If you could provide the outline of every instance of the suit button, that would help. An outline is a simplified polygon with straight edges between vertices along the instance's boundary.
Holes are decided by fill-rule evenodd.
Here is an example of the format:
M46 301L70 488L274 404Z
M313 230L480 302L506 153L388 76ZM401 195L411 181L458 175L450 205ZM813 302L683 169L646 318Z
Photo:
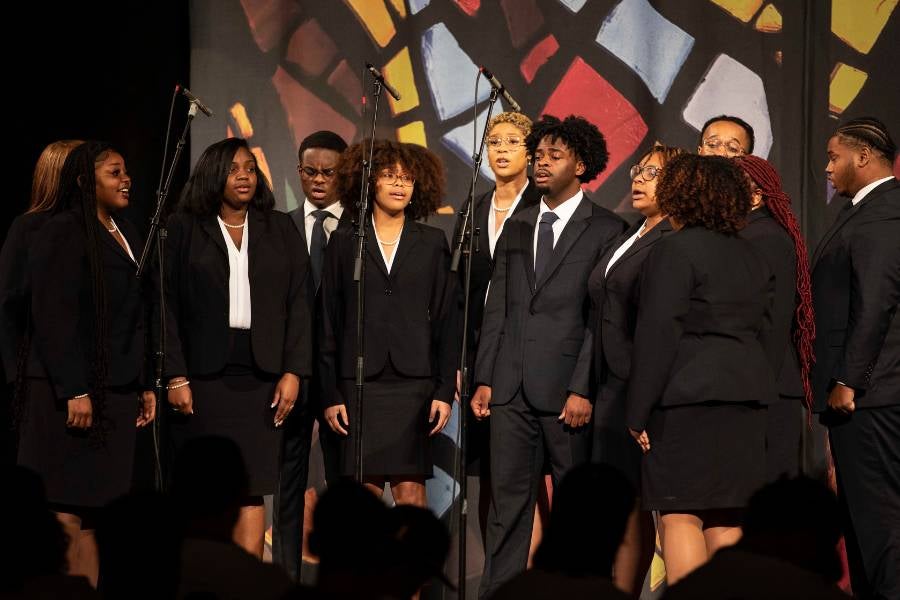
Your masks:
M385 289L384 292L385 295L389 296L392 294L392 290L390 289Z

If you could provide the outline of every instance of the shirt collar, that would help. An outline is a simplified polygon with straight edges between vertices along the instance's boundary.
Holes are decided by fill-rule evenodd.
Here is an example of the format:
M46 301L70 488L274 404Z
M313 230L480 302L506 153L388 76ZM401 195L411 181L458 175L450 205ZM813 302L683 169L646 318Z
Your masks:
M343 209L339 201L336 201L323 209L326 210L332 214L335 218L340 219L342 215ZM305 199L303 207L304 213L304 218L308 218L312 212L319 209L308 199Z
M872 182L860 189L854 196L851 201L854 206L855 206L865 198L870 192L883 183L889 181L895 177L892 175Z
M553 211L559 218L562 223L566 223L574 213L584 195L582 190L580 189L571 197L559 204ZM546 205L544 197L541 199L538 220L542 214L552 210Z

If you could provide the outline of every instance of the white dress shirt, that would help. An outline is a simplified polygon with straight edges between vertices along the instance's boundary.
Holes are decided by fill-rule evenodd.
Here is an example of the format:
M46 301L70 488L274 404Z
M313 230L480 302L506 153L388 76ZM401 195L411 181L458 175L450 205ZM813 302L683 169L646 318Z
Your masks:
M872 182L860 189L854 196L851 201L853 206L855 206L864 199L866 195L881 184L894 178L892 174L891 176L886 177Z
M326 217L323 223L323 227L326 237L326 243L330 238L331 233L335 230L342 215L343 208L338 200L321 210L326 210L334 216L334 220L330 217ZM308 252L310 248L312 232L316 219L312 212L319 209L306 198L303 205L306 240Z
M240 329L251 329L251 302L249 274L248 248L249 242L248 220L246 216L242 229L242 235L240 248L237 247L230 235L226 226L221 218L216 216L226 244L229 266L229 327Z
M373 217L372 223L373 231L375 232L376 242L386 267L388 274L390 274L393 262L396 256L402 234L402 227L400 235L396 238L396 242L393 246L393 250L390 257L386 255L381 242L384 241L392 242L394 240L383 240L378 236Z
M643 224L632 236L616 249L606 267L604 275L608 275L610 269L613 264L622 257L639 238L641 233L643 232L646 226L646 219Z
M552 210L559 218L552 224L553 238L553 246L554 248L563 230L579 205L584 195L580 188L577 193L562 203ZM546 204L542 197L538 216L535 225L533 237L533 249L536 262L539 229L539 225L542 215L546 212L551 212L551 210Z
M514 213L517 206L521 199L524 192L528 185L527 179L524 187L519 191L513 202L505 213L505 218L501 223L499 229L496 229L496 213L493 207L496 197L496 187L491 198L491 206L488 213L488 236L490 256L493 257L497 241L498 240L508 218Z

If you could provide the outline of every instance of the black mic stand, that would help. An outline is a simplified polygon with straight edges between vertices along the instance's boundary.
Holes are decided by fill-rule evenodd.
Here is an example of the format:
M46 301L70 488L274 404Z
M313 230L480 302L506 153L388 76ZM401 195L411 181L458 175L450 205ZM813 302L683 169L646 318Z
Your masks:
M364 320L365 250L367 242L366 221L368 210L368 199L376 129L378 104L383 84L376 78L373 83L373 93L374 101L368 157L364 157L361 167L362 173L362 181L357 219L357 248L354 266L354 279L356 283L357 299L357 349L356 372L356 392L357 402L354 416L355 458L355 479L363 484L362 447L363 398L365 375L364 343L365 339Z
M466 422L471 394L468 361L468 327L470 315L471 272L474 253L479 249L478 243L479 229L474 227L474 206L475 192L488 133L488 126L498 94L497 87L492 87L482 136L478 151L473 157L473 169L471 185L465 207L460 213L462 224L452 257L451 272L458 272L461 256L465 256L463 292L464 301L463 308L462 336L460 358L460 380L458 432L458 444L455 459L455 474L459 483L458 545L458 599L464 600L466 592L467 486L466 447Z
M157 349L155 353L155 369L154 388L156 395L156 417L153 422L153 438L156 467L156 485L158 490L164 490L165 482L160 455L160 425L161 413L160 408L164 391L163 376L165 361L166 334L165 277L165 241L167 237L167 229L160 224L161 215L167 199L174 172L186 141L187 134L198 109L196 102L192 101L188 113L188 117L181 136L178 142L163 184L157 192L157 202L155 211L151 221L150 229L137 267L136 276L141 278L152 252L154 237L156 242L158 271L159 336Z

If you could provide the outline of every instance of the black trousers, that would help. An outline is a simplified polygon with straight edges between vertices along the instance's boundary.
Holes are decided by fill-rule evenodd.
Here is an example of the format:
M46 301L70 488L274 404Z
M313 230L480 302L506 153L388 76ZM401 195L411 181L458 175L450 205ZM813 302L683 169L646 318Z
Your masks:
M273 562L280 565L292 579L299 580L301 573L305 496L308 482L311 444L314 423L321 413L320 404L308 379L302 383L302 410L294 410L285 421L284 428L279 480L273 503L273 541L272 554ZM321 417L319 423L319 441L324 460L326 482L336 481L339 476L338 451L333 433Z
M559 414L538 411L529 404L521 389L508 404L491 406L490 426L491 504L488 517L485 554L485 566L479 593L479 598L488 598L504 583L525 570L532 534L535 505L546 459L550 464L553 483L557 484L569 469L590 459L591 428L587 426L574 431L558 420Z
M857 598L900 598L900 405L879 408L857 409L850 418L830 424L830 439L836 467L839 495L845 518L845 532L852 587Z

